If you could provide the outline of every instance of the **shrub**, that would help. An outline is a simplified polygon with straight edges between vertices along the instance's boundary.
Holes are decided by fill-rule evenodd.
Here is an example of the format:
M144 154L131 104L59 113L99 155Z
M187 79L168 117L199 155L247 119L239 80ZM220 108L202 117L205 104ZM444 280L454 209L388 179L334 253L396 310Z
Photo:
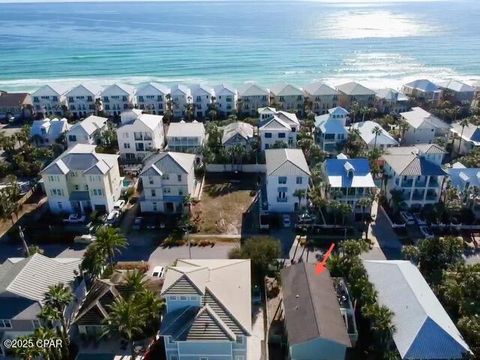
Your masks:
M147 272L149 268L149 264L147 262L141 261L133 261L131 262L118 262L114 267L115 270L137 270L141 272L141 273L145 273Z

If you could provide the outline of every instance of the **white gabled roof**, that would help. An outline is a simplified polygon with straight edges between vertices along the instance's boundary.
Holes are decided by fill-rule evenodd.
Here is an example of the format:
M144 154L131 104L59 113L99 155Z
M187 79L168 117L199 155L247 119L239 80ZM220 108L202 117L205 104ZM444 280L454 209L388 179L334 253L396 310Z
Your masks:
M303 91L309 95L316 96L329 96L338 95L338 91L337 91L331 87L324 83L320 82L316 82L304 86Z
M236 89L229 85L225 84L220 84L213 87L213 89L214 95L217 96L236 95L237 92Z
M222 143L223 145L227 142L237 134L247 141L251 139L254 135L254 127L247 123L238 121L227 125L223 128Z
M150 82L141 86L136 90L135 94L136 96L155 95L165 95L169 93L170 93L170 89L166 86L154 82Z
M155 172L159 174L163 174L164 163L169 160L171 160L178 165L181 170L186 173L190 173L193 167L195 159L195 154L184 153L176 152L161 152L153 155L147 159L140 175L148 172L152 167Z
M440 90L437 85L430 81L426 79L419 79L414 81L413 81L406 84L403 86L409 88L419 90L423 92L436 92L440 91Z
M400 114L407 122L410 126L416 129L420 127L428 126L432 128L439 129L448 129L449 125L430 113L419 107L413 107L411 111L400 113Z
M247 84L240 88L239 91L239 96L243 97L248 96L268 96L269 94L268 90L259 86L259 85L252 83L251 84Z
M191 86L190 85L190 89L192 96L198 96L207 95L212 96L213 94L213 89L203 84L195 84Z
M196 137L205 138L205 129L204 124L196 121L188 122L181 121L177 123L170 123L167 133L167 137Z
M303 96L303 93L301 89L297 87L290 84L282 83L281 84L277 84L270 87L270 89L271 93L275 96Z
M186 97L191 96L191 92L189 88L187 86L180 84L176 84L171 87L171 94L172 96L177 95L181 95Z
M107 87L101 92L101 96L112 96L112 94L116 94L114 95L121 94L122 96L126 96L133 95L135 91L134 87L131 86L126 84L116 83Z
M259 131L270 130L286 130L291 131L292 129L290 125L285 121L278 117L278 116L274 115L274 116L268 119L259 129Z
M41 87L34 92L33 91L32 96L53 96L51 95L61 96L65 94L67 92L68 88L65 86L60 85L56 84L48 84L50 85L45 85Z
M475 87L469 85L459 81L455 80L450 80L441 83L438 85L442 88L445 88L451 90L455 92L475 92Z
M390 134L377 123L372 121L364 121L366 122L354 123L352 126L353 129L357 129L359 131L360 135L364 142L368 145L373 145L376 143L377 146L383 145L388 146L398 146L399 144ZM376 136L373 131L377 126L381 130L380 134Z
M278 176L285 176L304 175L310 176L310 171L303 152L301 149L269 149L265 150L266 162L266 172L267 176L273 175Z
M460 333L420 272L418 268L408 261L363 261L370 281L378 293L378 300L380 304L388 307L394 314L392 320L396 330L393 334L393 339L402 358L407 359L463 359L462 354L470 352L469 346L465 342Z
M97 96L99 96L102 90L102 87L94 84L79 84L73 88L68 91L65 95L68 97L69 96L77 96L82 95L87 93L91 95L94 99Z
M108 119L106 118L93 115L90 115L82 121L75 124L70 128L70 131L75 130L80 127L89 136L99 129L101 129L105 126Z

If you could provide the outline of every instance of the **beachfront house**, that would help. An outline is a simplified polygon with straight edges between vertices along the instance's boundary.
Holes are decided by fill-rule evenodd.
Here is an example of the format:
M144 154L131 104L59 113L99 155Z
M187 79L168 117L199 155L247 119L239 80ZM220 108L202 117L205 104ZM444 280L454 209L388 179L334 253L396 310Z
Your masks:
M171 96L173 115L176 118L184 118L187 114L187 106L192 103L192 98L190 89L188 87L181 84L177 84L172 86L170 90L171 92Z
M69 90L65 95L67 103L68 110L74 118L83 118L96 113L100 110L100 103L99 101L102 88L99 86L92 84L80 84Z
M464 105L470 105L475 97L475 87L456 80L449 80L444 82L439 83L439 86L442 91L442 98L450 101L453 103L458 103Z
M480 146L480 127L470 124L463 126L459 123L453 123L450 130L453 136L453 148L455 152L461 155L469 153Z
M238 100L237 104L239 113L245 115L251 116L255 116L257 112L257 109L269 106L270 102L270 95L268 90L256 84L247 84L240 88L238 92Z
M56 142L61 136L67 132L70 126L65 118L61 119L53 118L55 119L43 118L45 119L37 120L33 121L30 131L30 137L33 143L37 146L49 146L56 143Z
M392 199L392 191L399 191L402 195L403 201L407 207L411 208L420 209L427 204L436 204L440 199L444 178L447 175L441 166L445 152L442 148L435 144L423 144L409 147L393 147L388 149L386 154L382 156L384 163L384 172L386 176L386 196L389 201Z
M63 116L64 110L63 106L65 106L66 102L65 94L67 90L65 87L57 85L44 85L31 94L34 108L37 114L41 114L45 117L54 115L59 116Z
M413 107L411 111L400 113L402 119L408 124L408 128L404 133L404 138L402 139L402 144L408 145L419 144L428 144L433 143L434 139L438 137L444 137L449 133L450 126L432 114L419 107Z
M246 360L259 355L255 349L261 346L258 340L251 336L252 325L250 260L199 259L181 260L176 261L176 266L168 267L161 294L166 301L166 311L161 325L160 332L165 348L166 360L201 359Z
M301 115L303 114L304 104L304 96L303 91L299 88L290 84L281 83L274 85L269 89L270 95L270 104L280 110L287 111Z
M328 110L327 114L320 115L315 117L315 139L323 151L328 153L335 154L339 151L346 141L348 136L348 131L346 127L346 124L349 114L347 110L341 107L336 107Z
M459 162L455 162L451 168L446 168L449 178L449 184L458 190L463 202L464 206L471 209L475 213L476 218L480 218L480 168L468 168Z
M121 112L133 108L135 105L135 101L134 94L135 90L132 86L125 84L116 83L105 88L100 94L101 99L103 104L103 111L110 116L119 116Z
M339 93L339 106L346 107L344 108L350 109L355 102L358 106L367 107L372 107L375 102L375 92L372 90L356 82L349 82L337 86L336 89Z
M417 100L428 102L437 102L441 99L442 91L439 86L430 81L426 79L420 79L408 83L403 85L401 90L404 94Z
M329 86L324 83L320 82L316 82L304 86L303 89L305 101L305 112L312 111L317 115L326 114L329 109L337 107L338 99L338 91Z
M7 349L4 345L7 339L11 340L24 336L31 336L36 329L42 326L39 316L44 306L45 294L51 286L62 284L70 288L74 296L74 300L66 307L65 318L70 322L85 297L86 289L84 280L77 276L80 272L81 258L64 258L60 257L50 258L37 253L27 258L10 258L0 265L0 357L14 358L11 349Z
M408 111L410 109L409 100L407 96L400 92L396 90L389 88L381 89L376 91L376 99L375 106L379 112L386 114L393 113L397 114Z
M436 359L463 359L472 352L446 311L416 266L409 261L390 260L365 260L363 263L368 275L368 279L373 285L378 294L378 303L389 308L393 315L392 324L395 328L392 337L401 358L410 360L419 359L431 360Z
M373 121L365 121L352 124L352 129L358 130L360 137L363 141L369 150L376 149L383 150L390 147L398 146L399 144L382 126L377 123Z
M222 128L222 145L226 148L228 148L239 145L247 150L252 148L251 147L255 138L254 135L254 127L247 123L238 121L233 123L229 124Z
M341 287L341 279L333 279L327 269L316 275L314 268L303 262L301 262L281 269L281 276L283 293L282 300L282 306L284 313L284 323L286 339L288 344L288 359L295 360L312 359L345 360L346 352L355 342L358 336L352 305L345 286Z
M276 147L284 147L295 148L297 144L297 136L300 126L299 120L295 114L282 111L276 111L270 114L271 108L267 108L268 110L263 109L259 109L260 117L265 119L260 121L259 131L259 135L261 143L261 150L264 150Z
M140 162L149 155L162 149L164 145L163 115L144 114L140 109L132 109L121 113L121 124L116 130L120 156L123 159L130 162Z
M195 116L198 119L203 119L210 114L208 114L211 107L212 101L212 97L214 97L214 93L212 88L206 86L201 84L191 85L190 89Z
M29 119L33 117L34 113L34 109L31 95L27 93L9 93L0 91L0 120L8 119L9 121L12 116L16 120Z
M237 110L237 103L238 97L237 90L230 86L225 84L221 84L213 87L213 91L215 98L216 110L219 115L224 118L229 116Z
M167 137L168 149L170 151L194 153L197 153L202 147L206 138L206 133L204 124L196 121L190 122L181 121L177 123L170 123L168 129L166 137Z
M193 195L196 182L194 172L195 154L171 152L162 152L149 157L146 161L140 176L143 187L143 191L140 197L140 208L142 212L181 213L184 208L184 201L185 197Z
M50 211L55 214L64 213L83 213L93 210L104 212L109 212L113 210L114 203L120 198L121 184L118 162L118 155L97 153L94 145L77 144L67 150L41 171L41 175L44 182L45 191L47 195Z
M97 116L91 115L83 120L72 125L66 134L66 138L68 147L71 147L77 144L85 144L90 145L95 144L95 145L102 142L102 134L107 128L107 118Z
M265 151L266 161L266 187L268 207L268 212L293 212L306 205L306 193L309 187L310 177L311 173L302 150L300 149L271 149ZM300 199L297 195L299 191L304 193Z
M339 158L335 159L327 159L323 164L322 171L325 182L324 196L326 199L333 200L350 205L352 209L353 214L370 214L371 207L366 205L365 199L372 199L376 186L373 179L368 159L359 158L351 159L344 159Z
M170 94L170 89L167 87L157 83L151 82L139 87L135 93L135 100L137 105L139 109L146 113L157 115L163 115L166 108L167 95Z

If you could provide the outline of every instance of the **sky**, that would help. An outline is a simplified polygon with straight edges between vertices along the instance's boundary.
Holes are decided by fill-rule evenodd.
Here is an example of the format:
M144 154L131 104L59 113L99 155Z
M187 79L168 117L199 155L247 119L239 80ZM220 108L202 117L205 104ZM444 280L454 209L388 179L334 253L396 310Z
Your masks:
M66 2L113 2L126 1L124 2L149 1L172 2L179 1L219 1L217 0L0 0L0 3L44 3L57 2L61 3ZM333 3L390 3L395 2L399 3L410 2L424 2L445 1L449 0L305 0L308 1L318 2ZM265 1L292 1L290 0L262 0ZM470 0L475 1L477 0Z

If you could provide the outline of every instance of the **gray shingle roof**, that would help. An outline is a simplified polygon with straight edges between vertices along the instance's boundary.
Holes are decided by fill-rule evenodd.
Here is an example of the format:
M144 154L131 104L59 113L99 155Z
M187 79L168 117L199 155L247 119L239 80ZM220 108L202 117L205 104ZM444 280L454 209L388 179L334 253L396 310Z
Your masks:
M222 144L224 144L233 137L238 134L244 139L248 140L252 138L254 134L254 130L253 126L247 123L238 121L227 125L223 129Z
M354 82L350 82L343 84L339 85L336 89L341 92L347 95L353 95L351 96L360 95L375 95L375 92L358 83Z
M286 175L310 175L310 171L304 155L302 149L269 149L265 151L266 159L266 166L267 176L274 174L279 176ZM283 166L285 165L292 165L290 166Z
M96 131L103 128L105 126L108 119L106 118L93 115L90 115L82 121L77 123L72 126L70 130L74 130L78 128L81 128L86 134L90 136L91 135Z
M171 160L178 165L181 170L188 174L192 169L195 160L195 156L194 154L174 152L160 152L162 153L155 154L149 157L146 161L141 174L144 174L152 168L154 168L155 172L159 174L163 173L164 165L165 161Z
M308 84L303 87L303 89L307 94L315 96L322 96L329 95L331 96L339 94L336 90L324 83L320 82L316 82L314 83Z
M393 320L396 330L393 335L393 339L402 358L407 359L463 359L462 355L470 351L468 346L463 339L452 321L417 268L408 261L364 261L364 265L368 274L369 279L377 290L379 303L386 306L394 313Z
M446 175L445 171L438 165L429 160L424 157L413 154L408 154L404 155L383 155L382 157L389 166L394 170L397 175L404 176L441 176Z
M344 320L341 314L336 292L328 269L317 275L313 264L299 263L282 269L281 273L285 314L285 320L288 336L289 345L304 343L311 340L319 338L335 342L350 348L351 344Z
M182 121L177 123L170 123L167 133L167 137L194 137L205 138L205 129L204 124L196 121L190 122L186 122Z

